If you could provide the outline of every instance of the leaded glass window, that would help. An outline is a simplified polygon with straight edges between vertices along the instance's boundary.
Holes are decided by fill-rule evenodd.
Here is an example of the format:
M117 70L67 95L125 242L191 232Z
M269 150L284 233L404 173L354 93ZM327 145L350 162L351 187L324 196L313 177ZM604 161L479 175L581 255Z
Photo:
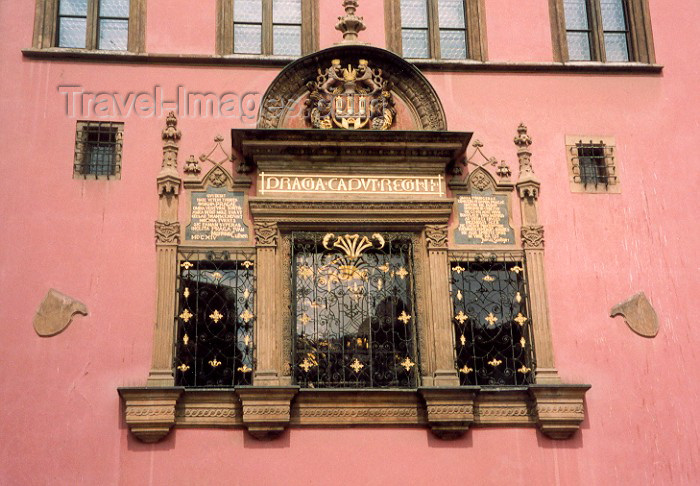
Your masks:
M262 53L262 31L263 15L262 0L236 0L234 3L234 52L246 54L258 54Z
M319 388L416 387L418 374L418 354L416 346L416 324L413 272L413 247L410 235L396 234L292 233L292 286L294 293L292 304L294 343L293 373L296 383L304 387Z
M227 251L202 253L180 253L179 260L177 323L177 341L175 347L175 381L179 387L252 385L255 309L255 277L253 254L244 252L232 253Z
M630 60L629 43L630 31L628 17L628 8L626 0L563 0L564 13L566 30L566 40L568 48L568 58L573 61L602 60L610 62L622 62Z
M401 0L400 4L402 52L404 57L417 59L424 58L463 59L468 58L467 39L467 20L465 4L465 0Z
M130 9L130 0L58 0L58 12L56 34L56 43L57 47L98 49L105 50L128 50L128 40Z
M240 54L261 54L287 56L299 56L302 52L302 38L303 10L302 0L233 0L233 52Z
M457 365L461 385L524 385L532 382L534 365L526 282L523 263L511 255L502 257L494 256L483 258L456 260L451 262L451 289Z

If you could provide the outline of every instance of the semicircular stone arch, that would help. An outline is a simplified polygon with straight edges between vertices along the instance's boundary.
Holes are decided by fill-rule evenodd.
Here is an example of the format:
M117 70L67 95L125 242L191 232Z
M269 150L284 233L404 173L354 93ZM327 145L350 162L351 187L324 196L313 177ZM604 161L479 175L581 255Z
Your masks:
M307 83L315 82L320 70L325 71L335 58L341 61L341 66L356 66L360 59L367 60L370 67L374 69L381 69L383 77L391 83L392 94L397 104L397 120L392 129L411 130L426 130L443 131L448 129L443 107L432 85L416 67L390 51L368 45L338 45L314 53L294 61L285 67L272 82L263 96L257 124L257 128L310 128L304 116L305 103L308 93Z

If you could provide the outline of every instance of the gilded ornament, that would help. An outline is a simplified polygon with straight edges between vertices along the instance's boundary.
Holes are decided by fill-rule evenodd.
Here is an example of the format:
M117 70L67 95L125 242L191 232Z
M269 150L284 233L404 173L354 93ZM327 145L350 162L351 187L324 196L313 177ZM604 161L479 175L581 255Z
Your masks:
M408 275L408 271L402 266L396 271L396 275L403 280Z
M248 373L252 371L252 368L248 367L245 363L244 365L236 369L239 371L243 373Z
M504 361L493 358L492 360L487 363L493 367L499 366Z
M211 314L208 316L216 323L218 323L223 317L223 315L217 310L216 310Z
M246 288L243 294L244 299L247 300L251 294L249 290L249 289Z
M484 281L489 282L493 282L495 279L496 278L490 275L485 275L483 278Z
M463 367L459 369L460 372L464 374L467 374L473 371L474 370L466 365L463 366Z
M308 324L311 320L310 316L309 315L305 313L300 318L300 322L304 325Z
M462 334L460 337L460 341L462 346L465 346L467 341L465 336Z
M523 271L523 268L517 265L515 265L509 270L515 273L516 275Z
M461 291L462 290L458 290L457 295L457 299L460 301L464 300L463 299L463 295Z
M223 275L219 272L217 271L212 274L212 276L215 280L219 280L223 278Z
M519 372L523 374L526 374L531 371L531 368L527 367L524 364L522 367L517 370Z
M305 358L299 366L305 371L303 372L308 372L312 367L316 365L316 363L309 360L310 359Z
M209 361L208 363L214 368L215 368L221 365L222 363L215 358L214 359Z
M406 357L400 364L402 366L406 369L407 372L410 371L413 366L415 366L415 363L411 361L410 357Z
M247 269L251 268L254 265L253 262L245 260L241 265Z
M312 267L306 266L305 265L300 267L297 271L297 275L300 277L305 278L312 277L314 274Z
M245 335L243 339L244 345L247 347L249 347L251 342L251 338L249 335Z
M465 271L465 269L459 265L456 266L451 268L453 271L459 274L460 274Z
M404 311L403 310L399 316L398 315L398 320L403 322L404 325L407 325L410 320L413 317Z
M188 309L186 309L178 316L183 319L184 322L188 322L193 316Z
M520 342L521 347L524 348L525 348L526 344L526 341L524 337L521 337Z
M328 250L333 249L329 245L331 239L336 238L332 246L343 250L348 257L352 259L358 258L365 250L374 246L371 240L376 241L378 245L377 248L380 249L384 247L385 241L383 237L378 233L372 234L371 239L364 235L360 236L359 234L350 235L348 234L336 237L333 233L327 233L323 239L323 246Z
M515 298L516 302L519 303L522 301L522 297L520 292L517 292Z
M186 299L189 298L190 294L189 288L187 287L186 287L183 292L183 295Z
M388 263L385 263L378 267L376 267L380 270L385 273L387 273L390 269L390 267Z
M245 323L247 323L255 316L247 309L246 309L240 314L240 318L242 318L243 319Z
M184 269L188 270L194 266L191 262L187 261L186 261L181 264L181 267L186 268Z
M523 316L522 313L518 313L518 314L514 319L514 321L518 323L522 327L527 320L527 317Z
M354 371L356 374L360 372L364 367L364 366L356 357L353 362L350 366Z
M186 334L185 334L182 339L183 344L186 346L188 345L189 341L189 336Z
M461 310L460 309L459 313L454 316L455 319L461 323L459 324L464 324L464 323L468 318L468 316Z
M176 368L183 373L190 369L190 366L187 365L183 363Z
M493 327L498 320L498 319L493 313L489 313L489 315L485 317L485 320L489 323L489 327Z

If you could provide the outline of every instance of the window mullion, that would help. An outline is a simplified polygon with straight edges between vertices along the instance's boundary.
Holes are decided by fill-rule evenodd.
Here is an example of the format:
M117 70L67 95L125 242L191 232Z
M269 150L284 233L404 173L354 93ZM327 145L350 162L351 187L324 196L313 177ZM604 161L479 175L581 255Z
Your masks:
M272 55L273 51L273 0L263 0L262 7L262 48L261 50L263 55Z
M428 0L428 20L429 42L429 57L435 59L441 59L440 46L439 12L438 9L438 0Z
M97 38L99 29L98 27L99 17L99 0L89 0L88 6L86 23L87 27L86 36L86 49L91 49L93 50L98 48Z
M591 32L591 54L592 60L603 62L605 62L604 39L602 17L600 6L600 0L588 0L589 21Z

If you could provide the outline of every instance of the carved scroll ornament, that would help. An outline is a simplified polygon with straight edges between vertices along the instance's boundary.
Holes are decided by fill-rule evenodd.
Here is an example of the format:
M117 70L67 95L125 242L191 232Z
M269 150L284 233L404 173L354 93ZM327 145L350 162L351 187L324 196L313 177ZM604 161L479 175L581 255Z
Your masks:
M544 230L543 226L537 225L533 225L531 226L523 226L521 230L521 236L524 249L540 249L544 247Z
M258 246L277 246L278 230L277 222L257 221L254 224L256 242Z
M437 249L443 249L447 247L447 242L448 234L447 225L442 224L434 225L425 225L425 232L428 248Z
M166 244L178 244L180 241L180 226L179 222L155 221L155 235L157 243Z

